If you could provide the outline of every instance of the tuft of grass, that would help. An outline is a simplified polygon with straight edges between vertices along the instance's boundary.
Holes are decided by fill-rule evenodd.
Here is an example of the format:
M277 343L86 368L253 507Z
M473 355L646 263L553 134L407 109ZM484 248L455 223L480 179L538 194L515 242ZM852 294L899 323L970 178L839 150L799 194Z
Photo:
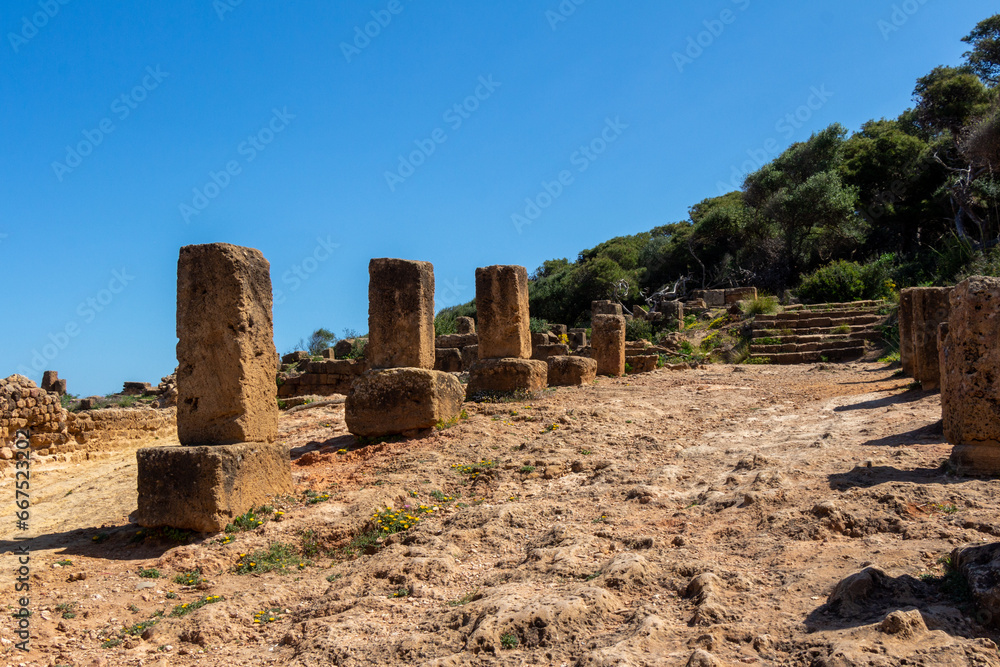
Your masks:
M832 333L841 335L845 335L851 333L851 329L850 325L846 324L842 324L837 326L832 329Z
M760 338L756 338L752 341L754 345L768 346L773 345L781 345L782 343L781 338L767 337Z
M537 469L533 466L529 465L524 465L518 470L523 474L528 474L532 473Z
M57 561L56 564L62 566L67 566L72 565L73 561L69 559L64 559Z
M154 568L148 568L144 569L139 569L138 576L142 578L150 578L154 579L159 578L161 574L158 569Z
M517 647L519 643L518 637L514 634L511 633L507 633L501 636L501 644L503 648L508 650L513 649Z
M753 299L742 301L740 306L745 315L760 315L771 314L777 312L780 306L779 301L775 296L759 296Z
M744 363L754 365L764 365L772 363L769 357L748 357Z

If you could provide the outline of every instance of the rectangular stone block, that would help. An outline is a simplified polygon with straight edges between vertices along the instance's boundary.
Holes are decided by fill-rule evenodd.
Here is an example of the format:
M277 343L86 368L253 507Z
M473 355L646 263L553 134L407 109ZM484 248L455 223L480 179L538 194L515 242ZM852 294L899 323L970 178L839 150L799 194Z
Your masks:
M912 303L910 311L911 317L908 329L911 341L912 357L910 365L912 376L921 383L924 390L929 391L937 389L940 382L940 365L938 345L938 330L941 323L948 321L950 312L950 299L951 287L926 287L909 290Z
M563 324L549 324L549 331L557 337L568 333L567 325Z
M1000 474L1000 344L1000 278L978 276L967 279L954 288L950 297L950 315L943 344L940 350L942 415L945 439L954 445L951 458L962 473Z
M462 371L469 371L478 359L478 345L471 345L461 348L462 362Z
M396 368L369 371L358 377L352 385L345 404L345 420L349 431L356 436L375 437L408 433L432 428L440 422L448 422L460 414L465 393L459 380L449 373L415 368Z
M592 302L591 310L593 315L615 315L619 316L623 315L622 307L619 303L609 300L597 300Z
M476 329L475 320L471 317L464 316L456 317L456 330L458 334L476 334Z
M272 442L277 435L277 417L275 371L278 359L273 340L272 291L268 262L258 250L221 243L181 247L178 265L177 308L177 425L179 442L185 445L216 445L246 442Z
M548 368L547 383L549 387L560 386L569 386L590 384L596 379L597 369L597 363L593 359L576 356L552 356L547 359Z
M474 333L472 334L452 334L437 336L435 340L435 344L436 348L463 348L472 345L478 345L478 335Z
M597 363L597 374L619 377L625 373L625 320L623 316L607 315L595 315L592 320L592 336L591 340L592 356Z
M548 365L545 361L514 358L481 359L476 362L470 372L465 396L470 400L474 400L483 392L508 393L518 391L535 392L547 387Z
M533 347L532 359L545 361L552 356L563 356L569 354L569 346L565 344L557 343L553 344L538 345Z
M236 517L256 506L264 505L272 496L293 492L288 449L284 445L271 443L240 443L220 446L146 447L137 451L138 475L138 508L136 519L139 525L147 527L167 526L201 532L219 532Z
M725 290L704 290L701 297L694 297L704 299L706 305L710 308L724 307L726 304L726 297Z
M434 344L434 277L432 264L427 262L388 258L371 259L369 266L369 334L365 355L372 368L415 368L432 369L435 361Z
M478 324L478 348L480 359L499 358L528 358L531 354L531 344L529 324L528 291L527 271L524 267L512 265L495 265L476 269L476 301Z
M445 372L460 372L463 370L462 365L462 354L460 349L456 348L437 348L435 366L434 370Z

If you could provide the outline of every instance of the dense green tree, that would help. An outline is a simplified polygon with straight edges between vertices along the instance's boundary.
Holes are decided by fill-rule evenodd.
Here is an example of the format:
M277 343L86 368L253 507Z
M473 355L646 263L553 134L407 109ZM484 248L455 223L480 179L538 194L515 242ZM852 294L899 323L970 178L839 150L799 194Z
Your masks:
M964 54L971 69L982 81L995 88L1000 81L1000 13L980 22L962 41L972 45L972 49Z
M918 80L914 90L915 108L915 118L919 127L932 135L947 131L957 133L969 120L986 112L995 95L968 67L949 67L939 66Z

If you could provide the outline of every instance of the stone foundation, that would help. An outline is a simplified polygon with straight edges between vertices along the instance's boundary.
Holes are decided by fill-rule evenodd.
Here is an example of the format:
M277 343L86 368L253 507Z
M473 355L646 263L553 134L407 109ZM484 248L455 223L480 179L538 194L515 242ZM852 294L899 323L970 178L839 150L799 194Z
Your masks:
M359 377L348 394L345 406L345 420L349 431L356 436L373 437L402 434L431 428L440 422L447 422L459 416L464 395L461 383L451 373L408 367L402 368L371 370Z
M480 359L471 370L466 391L466 397L471 399L483 391L491 392L508 393L520 390L531 392L543 389L547 386L548 366L546 362L536 360L512 358L502 358L498 359Z
M219 532L236 517L266 502L275 495L293 491L288 450L284 445L268 443L241 443L227 445L159 447L139 449L137 453L138 473L138 510L135 518L139 525L147 527L166 526L201 532Z

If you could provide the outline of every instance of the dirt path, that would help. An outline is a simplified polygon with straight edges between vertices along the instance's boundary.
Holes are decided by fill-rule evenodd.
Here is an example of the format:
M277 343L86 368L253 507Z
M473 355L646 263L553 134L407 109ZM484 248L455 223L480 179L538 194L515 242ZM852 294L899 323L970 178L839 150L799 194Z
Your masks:
M135 453L120 453L103 462L35 465L32 475L32 649L26 656L12 648L12 619L1 620L0 654L9 664L126 665L146 664L437 665L1000 665L993 632L976 625L974 611L944 580L941 560L956 546L992 541L1000 534L998 481L956 477L942 466L951 450L941 437L939 397L908 389L908 381L875 364L789 367L711 366L687 373L664 371L546 392L530 403L468 405L469 419L423 440L358 446L343 426L343 406L327 406L282 417L281 435L292 451L297 497L275 500L283 515L227 542L222 536L139 535L126 518L135 507ZM872 564L885 570L888 584L853 604L825 605L836 583ZM236 574L263 550L277 542L295 552L287 573ZM373 527L372 515L388 506L421 519L385 540L358 540ZM880 624L891 611L919 608L922 625L901 631ZM205 581L191 588L174 582L174 576L199 568ZM170 616L178 605L198 606L208 596L221 596L180 617ZM5 471L0 492L13 499L12 471ZM0 534L9 553L15 532L5 528ZM140 578L140 568L157 568L161 578Z

